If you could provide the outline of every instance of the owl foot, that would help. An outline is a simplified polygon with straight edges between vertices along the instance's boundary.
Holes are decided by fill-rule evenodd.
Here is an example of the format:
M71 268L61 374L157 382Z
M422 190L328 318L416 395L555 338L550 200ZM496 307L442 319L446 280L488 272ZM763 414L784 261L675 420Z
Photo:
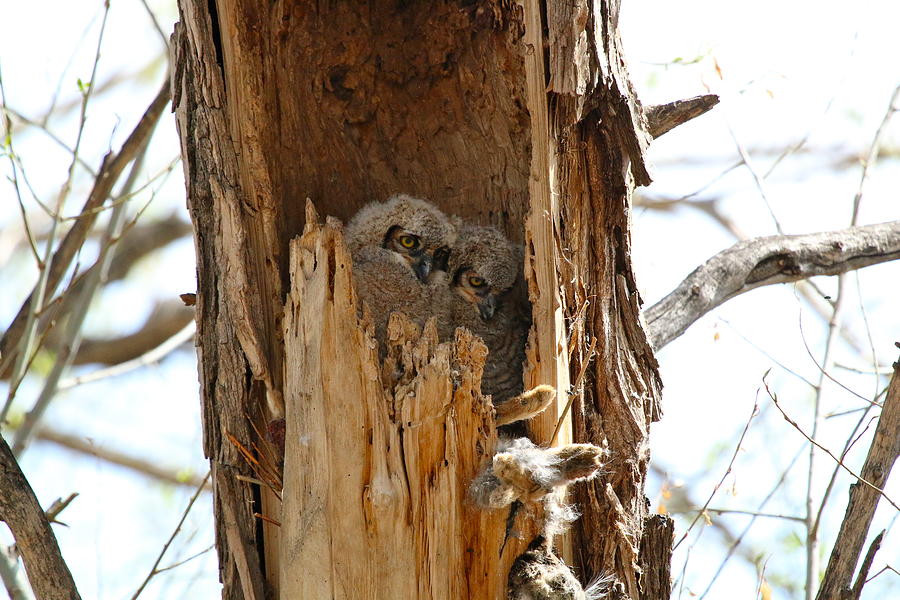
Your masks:
M530 419L544 411L552 403L556 396L556 389L549 385L540 385L528 391L495 405L495 421L498 426L524 420Z

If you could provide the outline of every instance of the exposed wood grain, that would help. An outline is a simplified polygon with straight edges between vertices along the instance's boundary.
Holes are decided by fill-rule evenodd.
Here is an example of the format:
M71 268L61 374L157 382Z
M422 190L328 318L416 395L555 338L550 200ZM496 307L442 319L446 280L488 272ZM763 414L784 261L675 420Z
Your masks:
M848 505L817 595L817 600L845 600L852 597L851 583L881 494L870 487L857 482L851 485ZM894 372L884 402L874 437L859 477L879 488L883 488L888 479L893 466L900 453L900 361L894 364Z
M696 269L669 294L646 311L645 317L654 346L659 349L682 334L692 323L724 302L740 294L765 285L797 281L819 275L835 275L867 266L900 259L900 220L885 223L855 227L837 231L788 236L771 236L742 241L712 257Z
M0 436L0 521L5 522L14 536L17 550L21 554L29 580L37 600L79 600L80 596L68 567L63 559L54 534L43 510L5 440Z
M422 330L395 315L388 329L392 344L387 371L395 374L392 385L385 386L370 322L357 320L358 307L351 283L351 261L336 226L307 224L305 235L291 245L292 284L284 317L287 361L294 366L285 374L286 422L287 426L281 540L281 595L287 598L418 598L422 599L503 598L509 566L525 545L514 539L501 554L506 513L478 511L467 499L468 485L497 442L490 405L478 392L486 347L470 334L458 334L454 343L439 344L433 323Z

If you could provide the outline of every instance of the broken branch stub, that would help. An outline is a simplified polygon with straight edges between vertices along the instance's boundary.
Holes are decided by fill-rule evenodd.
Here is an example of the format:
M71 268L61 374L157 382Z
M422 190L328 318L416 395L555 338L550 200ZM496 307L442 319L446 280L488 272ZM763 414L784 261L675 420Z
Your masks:
M387 358L382 365L371 322L362 313L352 285L352 263L337 223L309 219L303 235L291 242L290 271L292 281L284 316L285 354L286 445L280 538L281 596L291 598L502 598L510 565L524 547L522 540L512 540L500 554L505 532L505 511L480 511L467 497L468 484L494 450L496 435L491 406L480 394L480 381L486 350L482 341L461 329L453 342L439 344L433 322L422 329L396 314L389 325Z

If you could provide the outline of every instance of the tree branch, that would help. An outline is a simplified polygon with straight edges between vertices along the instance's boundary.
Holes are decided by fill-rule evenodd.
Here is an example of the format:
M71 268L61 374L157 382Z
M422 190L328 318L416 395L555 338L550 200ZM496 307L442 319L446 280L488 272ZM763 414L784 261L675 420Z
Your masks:
M130 334L109 339L90 338L83 341L73 364L78 365L97 363L108 365L117 365L127 361L136 359L170 339L187 326L194 320L194 309L185 306L180 300L159 302L140 329Z
M900 258L900 220L886 223L849 228L837 231L803 235L763 237L740 242L713 257L696 269L672 292L645 312L651 340L657 350L682 334L687 328L701 317L726 301L740 294L761 286L796 281L819 275L834 275Z
M168 484L195 488L201 485L202 481L195 475L188 474L183 476L174 469L170 470L161 466L155 461L151 461L116 450L95 444L82 436L67 433L42 425L35 434L36 439L54 444L77 453L98 458L107 462L133 471Z
M5 440L0 436L0 520L6 522L15 537L17 547L22 556L31 585L39 600L81 600L68 566L64 561L49 522L32 489L21 470Z
M852 577L881 494L869 486L856 482L850 486L850 497L842 524L833 548L816 600L841 600L850 594ZM888 479L894 463L900 453L900 362L894 364L894 373L883 406L881 415L860 478L882 489ZM864 573L860 581L866 578Z
M110 152L104 159L93 187L82 209L81 213L63 239L50 262L46 285L48 296L56 289L74 257L81 247L99 212L98 211L110 194L112 189L127 165L145 145L170 98L170 85L168 77L160 90L132 132L123 144L119 154ZM0 340L0 355L5 366L15 355L14 349L25 328L25 324L30 310L38 311L43 307L31 307L33 293L25 301L13 321ZM0 371L6 370L0 366Z
M648 131L653 138L657 138L674 128L707 112L719 103L719 97L713 93L664 104L648 107L645 112L648 123Z

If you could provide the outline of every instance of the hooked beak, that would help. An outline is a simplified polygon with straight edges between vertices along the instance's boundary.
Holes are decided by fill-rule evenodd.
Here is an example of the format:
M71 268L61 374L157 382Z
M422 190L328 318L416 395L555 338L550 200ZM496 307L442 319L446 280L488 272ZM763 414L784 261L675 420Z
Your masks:
M432 258L428 253L423 253L412 265L415 273L419 280L426 283L432 268Z
M490 294L486 294L478 304L478 310L482 320L487 321L493 317L496 307L496 302L494 296Z

